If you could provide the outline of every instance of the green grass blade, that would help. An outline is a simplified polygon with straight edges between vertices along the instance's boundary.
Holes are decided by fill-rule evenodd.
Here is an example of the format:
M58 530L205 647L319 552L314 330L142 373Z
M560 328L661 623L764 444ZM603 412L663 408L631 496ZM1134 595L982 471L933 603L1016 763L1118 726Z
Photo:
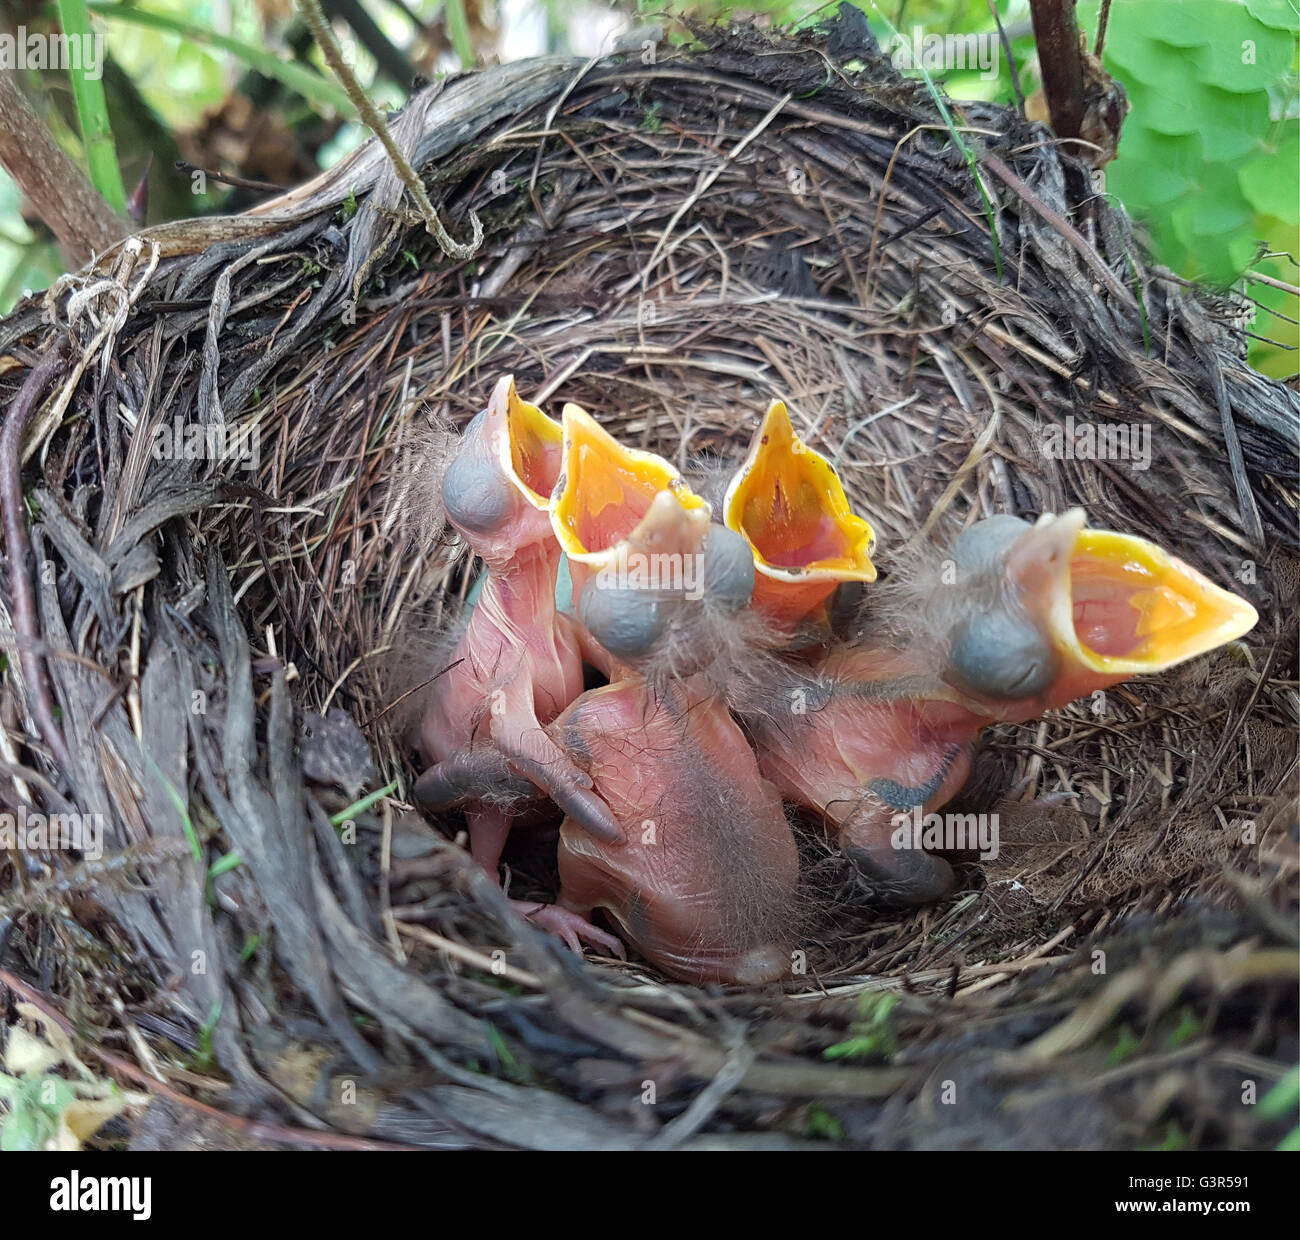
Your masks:
M180 818L184 832L190 844L195 863L201 865L203 861L203 847L190 815L186 798L181 793L164 774L150 752L142 750L143 757L153 773L157 776Z
M224 855L210 866L208 873L209 880L214 879L242 865L242 858L236 851Z
M396 789L398 781L395 779L383 788L369 794L354 802L331 817L331 823L337 827L368 809Z
M89 56L78 53L75 66L70 63L68 69L90 177L96 189L115 212L125 212L126 195L117 158L102 79L103 65L86 64ZM95 46L85 0L58 0L58 12L64 36L83 53ZM93 70L100 75L93 79L87 74Z
M446 0L446 22L448 33L463 69L473 69L476 60L463 0Z
M218 33L201 25L141 9L130 4L101 0L91 3L90 10L106 18L176 34L199 43L226 51L264 76L277 80L317 106L331 110L341 116L351 119L357 114L345 92L321 75L294 62L282 59L273 52Z
M989 227L995 265L999 282L1003 277L1003 265L1001 248L994 209L978 166L978 161L974 150L964 139L956 126L941 94L925 66L918 60L915 65L948 131L952 141L967 163L980 195ZM873 0L871 7L896 41L902 37L897 30Z

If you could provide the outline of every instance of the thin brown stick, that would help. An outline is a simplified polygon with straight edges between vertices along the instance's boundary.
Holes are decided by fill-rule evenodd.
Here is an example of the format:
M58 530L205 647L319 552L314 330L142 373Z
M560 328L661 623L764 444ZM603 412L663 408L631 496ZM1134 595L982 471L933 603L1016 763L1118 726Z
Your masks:
M478 215L472 211L468 214L472 232L472 240L463 244L456 242L442 223L428 196L425 186L393 139L383 116L366 94L347 65L317 0L298 0L298 7L325 59L344 87L363 120L383 145L401 180L414 200L426 228L447 256L461 262L473 257L482 243L483 229Z
M286 192L285 187L270 182L242 177L204 168L185 160L175 160L174 167L184 173L202 172L205 178L218 183L259 192L281 194Z
M1079 33L1075 15L1075 0L1030 0L1033 29L1038 50L1044 90L1054 131L1062 138L1079 138L1084 112L1082 64L1080 56Z
M65 769L71 764L63 735L56 719L44 662L40 654L40 637L33 586L30 574L31 549L26 527L21 476L21 448L24 431L45 392L61 368L66 355L67 341L61 337L53 344L28 375L11 406L0 434L0 505L2 509L5 550L9 566L14 625L20 662L36 724L61 768Z

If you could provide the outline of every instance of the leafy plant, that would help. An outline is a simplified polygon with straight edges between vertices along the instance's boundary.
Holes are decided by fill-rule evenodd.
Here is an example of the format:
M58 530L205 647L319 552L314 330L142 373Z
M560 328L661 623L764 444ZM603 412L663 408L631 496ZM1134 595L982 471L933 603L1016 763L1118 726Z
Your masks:
M1295 1118L1300 1110L1300 1065L1289 1071L1258 1104L1260 1114L1269 1119ZM1300 1125L1292 1129L1279 1145L1277 1149L1291 1151L1300 1150Z
M1104 67L1125 87L1132 108L1123 125L1117 158L1107 166L1107 189L1145 229L1155 258L1183 277L1242 288L1260 307L1248 330L1278 342L1251 340L1250 362L1267 373L1283 377L1299 369L1296 296L1288 288L1300 280L1300 119L1300 10L1289 0L1113 0L1103 52ZM912 0L904 6L856 0L885 51L921 30L925 35L980 34L996 38L996 24L985 0ZM904 71L942 86L949 98L1013 102L1014 94L1007 58L999 53L996 76L969 69L941 73L903 67ZM1027 0L997 0L996 9L1005 31L1024 31L1010 43L1024 93L1031 94L1039 82ZM1099 0L1082 0L1076 16L1092 47L1099 17ZM792 6L785 0L774 0L761 7L782 21ZM708 1L676 7L696 11L719 11L726 6Z
M181 36L182 40L228 52L242 62L267 77L277 80L318 107L345 117L354 117L355 111L345 91L326 78L301 64L285 59L263 46L222 34L208 26L170 15L143 9L133 4L101 1L90 4L92 11L106 18Z
M900 999L892 993L867 991L858 1000L858 1018L850 1027L852 1037L823 1050L823 1057L827 1059L841 1059L888 1058L898 1051L898 1043L892 1020L892 1014Z
M1300 15L1286 0L1250 0L1236 5L1214 0L1147 0L1113 4L1104 57L1108 69L1125 87L1133 107L1123 126L1118 157L1108 169L1108 186L1147 227L1156 256L1181 275L1226 285L1246 276L1248 293L1263 306L1251 330L1295 346L1297 328L1269 311L1295 318L1296 298L1251 273L1294 285L1300 272L1300 117L1297 113L1297 37ZM1251 360L1276 374L1300 369L1294 355L1257 341ZM1092 0L1079 8L1080 22L1095 30L1098 4Z
M831 1141L843 1141L845 1134L843 1124L836 1115L817 1102L812 1102L806 1109L804 1130L806 1137Z
M129 1106L149 1102L149 1095L122 1091L110 1080L98 1078L79 1061L68 1035L31 1004L19 1003L16 1010L25 1023L16 1023L8 1028L0 1077L0 1151L58 1150L75 1151L107 1121ZM39 1032L29 1032L28 1024Z

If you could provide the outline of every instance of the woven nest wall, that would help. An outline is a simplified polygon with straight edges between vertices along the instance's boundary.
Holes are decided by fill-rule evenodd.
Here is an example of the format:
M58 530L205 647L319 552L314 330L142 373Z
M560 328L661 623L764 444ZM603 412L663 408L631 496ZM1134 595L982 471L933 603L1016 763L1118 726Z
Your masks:
M412 212L383 150L373 141L315 182L239 217L150 229L0 323L7 453L21 413L30 529L7 540L3 795L16 806L104 815L105 857L0 857L0 977L63 1022L113 1072L169 1098L156 1142L549 1146L787 1145L825 1136L863 1144L1142 1144L1175 1121L1200 1145L1267 1141L1259 1120L1226 1107L1248 1065L1267 1083L1294 1049L1294 845L1296 394L1246 368L1242 309L1149 266L1129 223L1051 133L997 107L961 109L995 220L926 91L875 59L849 73L817 47L732 30L689 54L512 64L426 90L393 125L458 242L481 220L483 243L469 260L449 256ZM457 819L428 823L408 802L416 767L396 699L436 672L404 642L451 616L474 575L427 504L430 427L465 424L505 372L536 403L579 402L622 438L675 458L738 455L770 399L786 399L802 436L836 462L852 499L876 526L883 579L926 539L942 546L977 516L1086 508L1091 524L1146 534L1252 600L1262 620L1244 642L1153 682L1131 683L1030 724L988 732L964 805L1000 810L1004 850L994 862L964 866L954 898L905 916L878 913L824 847L804 841L820 895L804 975L783 986L710 995L668 982L642 963L582 963L520 919L456 844ZM1045 456L1045 435L1068 420L1149 427L1151 466ZM176 423L256 427L261 462L154 458L155 428ZM861 1033L863 994L901 994L885 1043L836 1060L823 1052ZM1113 1083L1098 1076L1122 1020L1148 1031L1133 1071ZM961 1118L912 1106L944 1072L974 1086ZM521 856L510 894L547 895L547 859ZM1201 1035L1172 1052L1152 1029L1190 1009ZM31 547L31 607L16 581L25 539ZM356 797L396 780L393 794L347 817ZM1106 974L1089 967L1098 944L1114 958Z

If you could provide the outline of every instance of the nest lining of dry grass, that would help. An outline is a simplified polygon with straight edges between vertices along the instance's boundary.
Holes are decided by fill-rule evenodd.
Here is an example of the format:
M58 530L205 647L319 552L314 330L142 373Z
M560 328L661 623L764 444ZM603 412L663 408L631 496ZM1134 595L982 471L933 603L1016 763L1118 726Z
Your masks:
M851 1142L927 1146L948 1130L908 1109L940 1062L962 1072L984 1103L952 1142L1142 1143L1170 1109L1154 1082L1185 1074L1178 1119L1200 1145L1262 1139L1221 1107L1245 1056L1266 1079L1295 1037L1278 997L1295 959L1279 912L1295 900L1294 815L1296 394L1246 368L1239 305L1195 291L1147 264L1129 225L1049 133L993 106L962 109L995 210L1003 278L977 189L924 91L874 59L851 73L812 45L734 30L659 63L541 61L505 66L423 92L394 126L459 238L473 209L487 234L474 260L450 263L402 207L400 185L374 142L302 189L235 219L190 221L151 230L0 323L7 405L34 359L63 339L68 353L27 435L36 563L39 636L71 761L57 770L31 716L20 660L10 658L4 686L6 796L17 803L105 815L107 861L15 866L0 906L8 980L36 979L113 1070L219 1106L246 1134L274 1141L578 1147L789 1143L819 1098ZM823 910L808 944L809 974L785 987L704 997L637 966L584 966L511 914L500 891L403 799L414 775L385 673L408 625L442 623L471 578L422 497L419 463L431 423L464 424L507 371L532 400L581 402L623 439L677 456L736 456L769 399L785 398L804 437L837 462L851 497L878 529L881 565L996 509L1031 515L1082 503L1093 524L1143 532L1239 590L1244 561L1255 564L1261 624L1243 645L1154 683L1119 687L1100 718L1083 705L989 736L966 803L1001 811L1004 851L944 905L902 918L872 914L831 856L807 844ZM174 421L257 425L263 456L252 477L225 462L152 459L152 429ZM1149 424L1154 464L1045 459L1042 436L1066 419ZM1150 1045L1112 1093L1098 1087L1067 1134L1044 1118L1096 1077L1103 1032L1142 995ZM905 993L888 1067L822 1061L821 1051L853 1034L861 993ZM1168 1059L1155 1033L1181 1002L1212 1018L1192 1052ZM1100 1006L1086 948L1115 936L1132 959ZM397 791L356 817L355 845L330 822L358 792L393 780ZM1008 803L1010 789L1077 792L1066 805ZM338 1106L334 1079L365 1072L362 1107ZM208 884L203 867L233 850L243 863ZM1022 1128L990 1118L1014 1094ZM648 1072L662 1105L636 1103Z

